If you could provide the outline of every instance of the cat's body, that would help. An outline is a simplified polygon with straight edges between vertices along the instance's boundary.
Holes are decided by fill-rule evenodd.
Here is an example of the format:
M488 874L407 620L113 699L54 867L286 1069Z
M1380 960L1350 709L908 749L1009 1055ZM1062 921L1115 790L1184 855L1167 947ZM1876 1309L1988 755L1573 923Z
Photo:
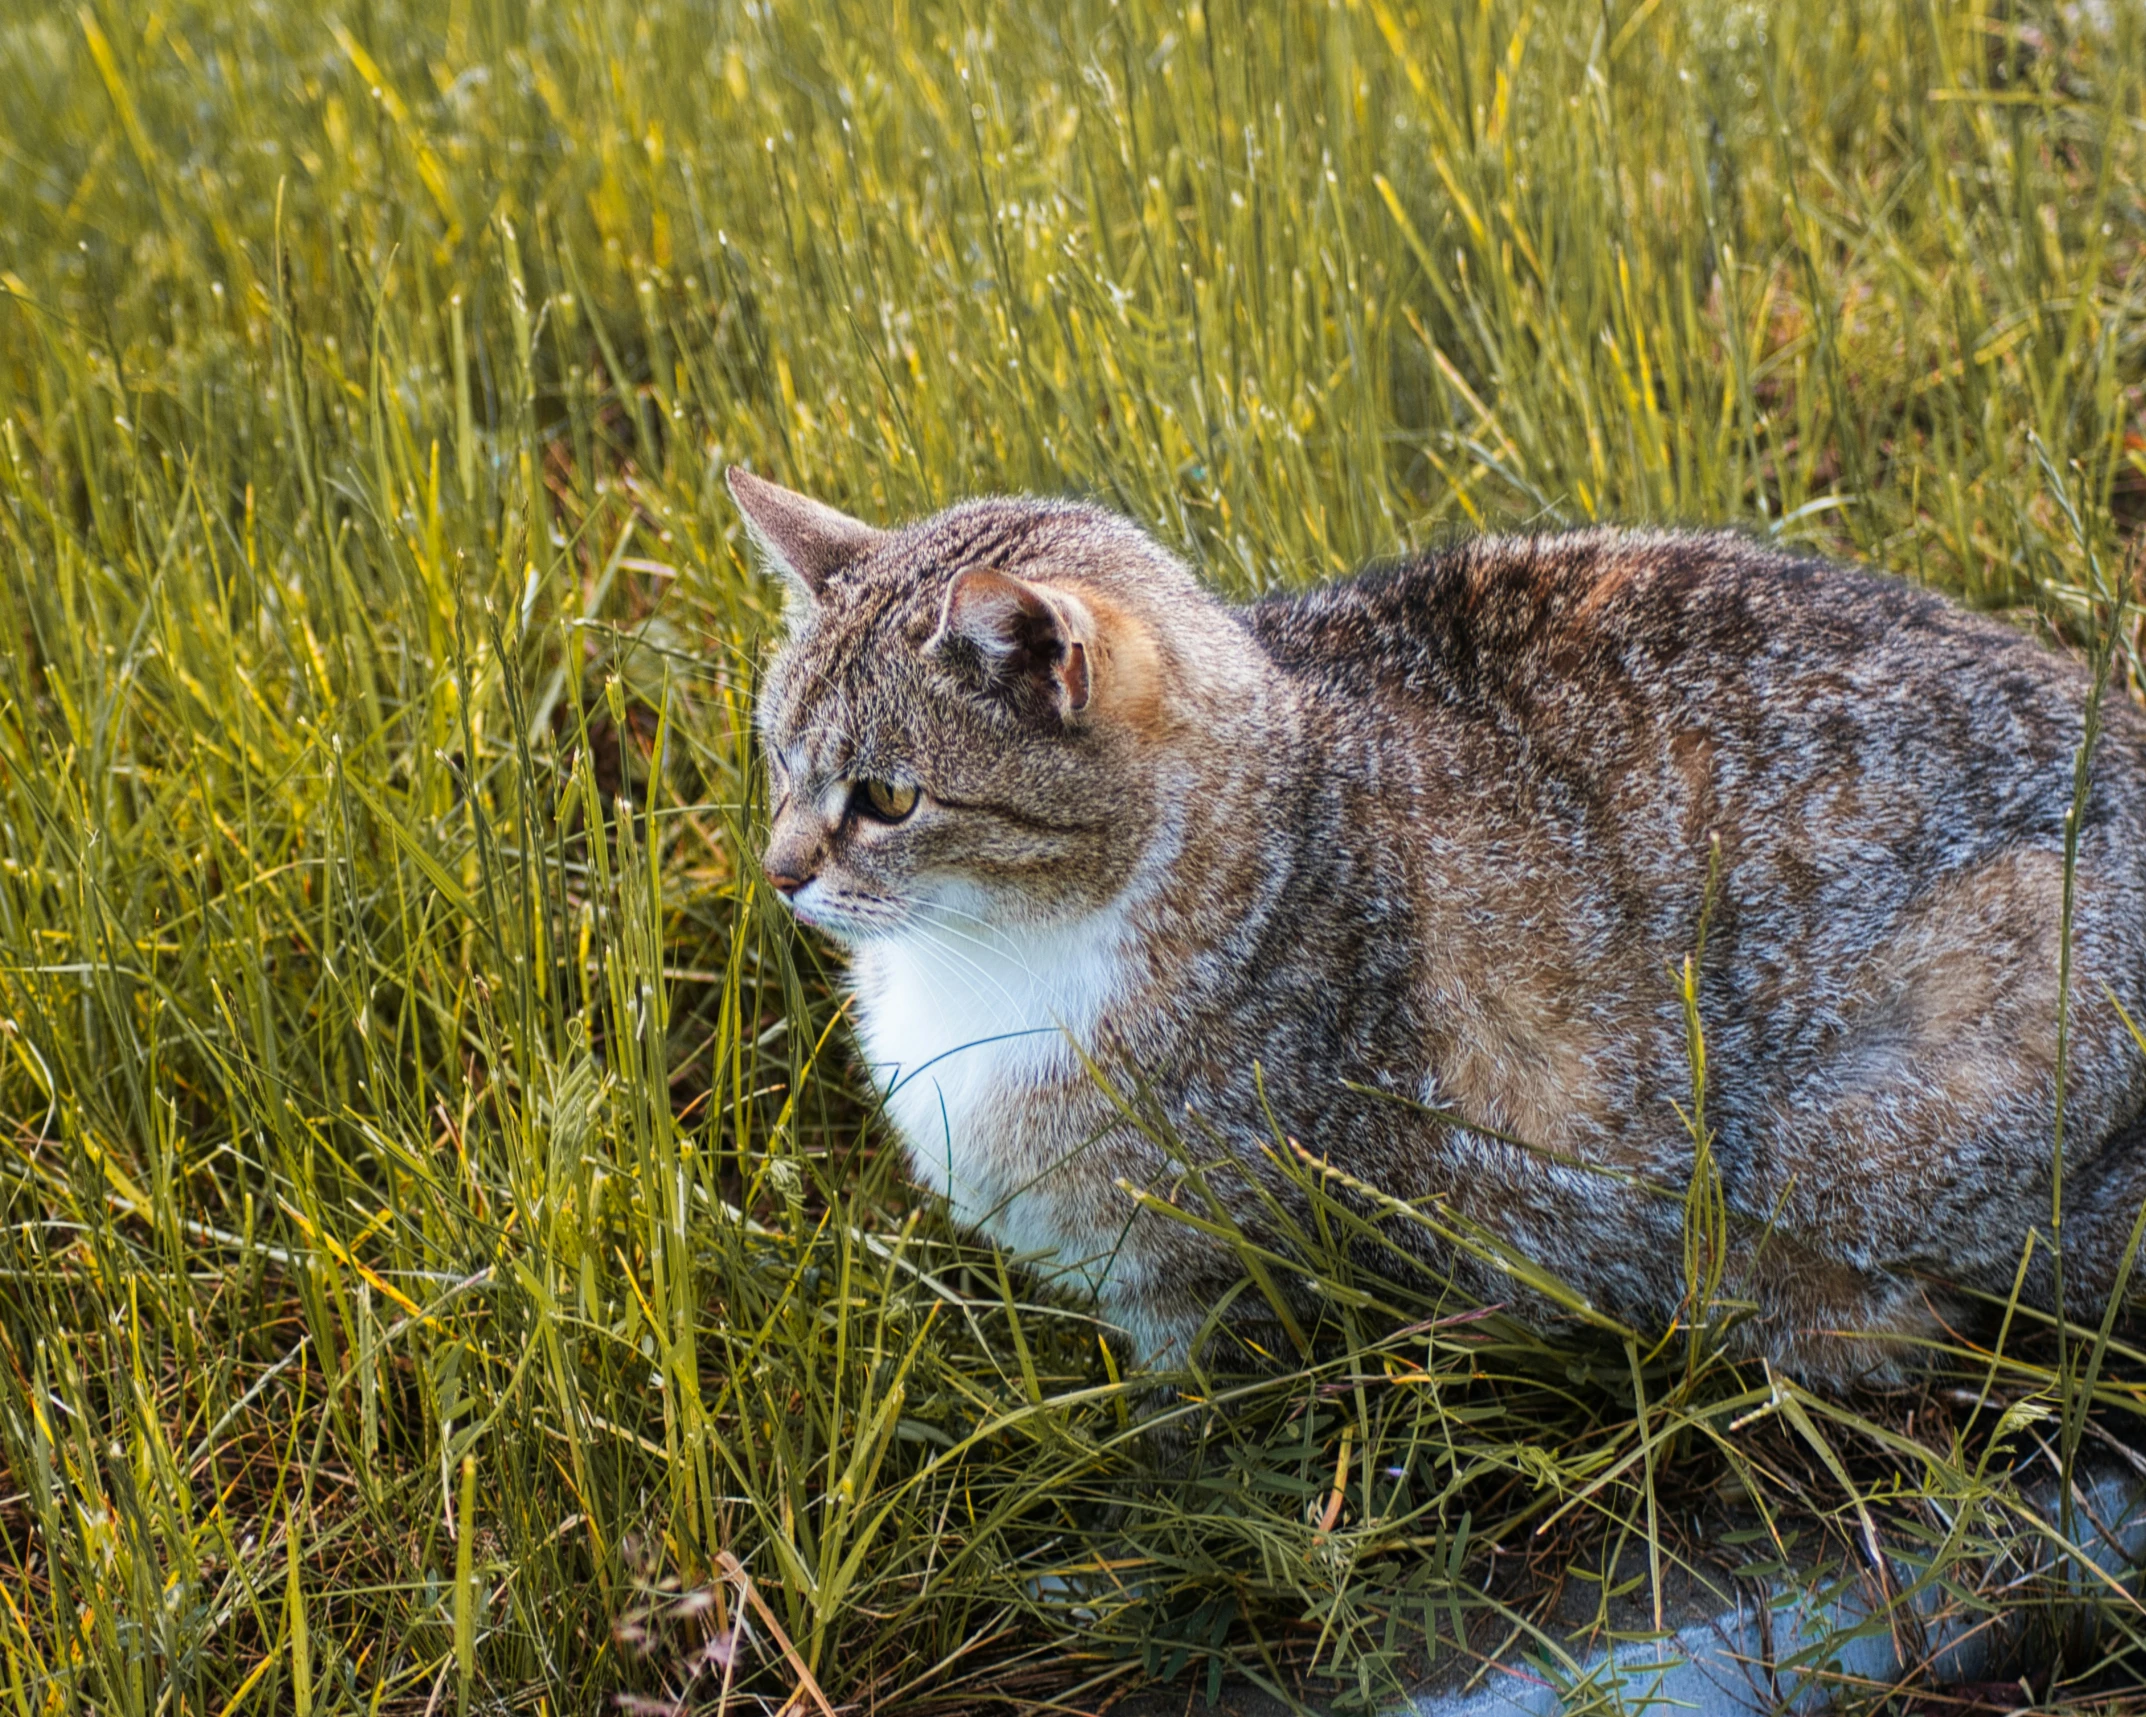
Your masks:
M1616 1318L1662 1329L1682 1300L1692 1061L1677 973L1698 946L1714 842L1720 847L1698 986L1715 1154L1731 1219L1728 1289L1759 1305L1739 1339L1795 1369L1838 1377L1881 1368L1950 1309L1948 1286L2007 1292L2029 1230L2049 1231L2064 829L2088 683L2077 663L1902 583L1717 536L1593 532L1473 543L1301 597L1230 610L1123 520L1065 504L983 501L884 535L742 478L738 493L763 542L807 592L763 706L780 798L768 862L799 910L852 944L860 1036L918 1172L968 1223L1084 1274L1145 1354L1177 1352L1238 1274L1234 1256L1193 1228L1136 1211L1121 1182L1167 1192L1181 1164L1128 1123L1096 1073L1136 1077L1194 1149L1291 1198L1262 1153L1276 1126L1349 1175L1499 1236ZM2146 1065L2108 997L2146 1019L2146 724L2112 696L2079 842L2065 1123L2066 1298L2099 1306L2146 1188ZM1405 1224L1392 1229L1480 1295L1552 1315L1492 1269ZM1211 1181L1256 1232L1258 1203L1227 1173ZM876 817L858 782L921 789Z

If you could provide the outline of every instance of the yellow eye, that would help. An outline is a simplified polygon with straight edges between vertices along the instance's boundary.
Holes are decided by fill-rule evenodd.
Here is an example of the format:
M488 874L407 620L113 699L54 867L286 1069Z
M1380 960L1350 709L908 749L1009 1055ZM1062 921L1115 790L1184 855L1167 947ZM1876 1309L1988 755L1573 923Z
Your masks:
M858 784L858 795L862 802L861 807L878 820L890 823L902 821L915 809L919 799L919 790L914 784L898 783L876 780L866 780Z

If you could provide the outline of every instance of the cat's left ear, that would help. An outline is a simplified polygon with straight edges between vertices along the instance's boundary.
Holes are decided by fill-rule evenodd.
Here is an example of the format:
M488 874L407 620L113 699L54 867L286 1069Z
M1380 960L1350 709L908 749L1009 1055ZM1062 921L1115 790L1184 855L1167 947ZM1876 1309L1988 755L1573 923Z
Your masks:
M1071 592L1032 583L994 569L970 568L955 575L944 600L939 626L924 648L931 654L966 653L982 666L988 684L1033 693L1069 725L1086 715L1092 700L1095 621L1086 606Z
M829 577L865 554L884 533L831 507L733 466L726 473L728 485L753 541L766 563L788 581L794 594L808 603L816 601Z

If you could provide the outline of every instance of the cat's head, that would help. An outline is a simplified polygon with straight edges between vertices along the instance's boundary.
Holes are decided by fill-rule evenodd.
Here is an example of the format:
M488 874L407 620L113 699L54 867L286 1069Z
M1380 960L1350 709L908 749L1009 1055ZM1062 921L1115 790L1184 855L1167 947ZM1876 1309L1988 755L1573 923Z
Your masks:
M854 942L924 923L1005 929L1092 912L1117 898L1134 878L1166 815L1186 629L1221 611L1177 561L1126 520L1087 505L1016 498L971 501L904 528L880 530L736 469L730 486L762 557L789 585L789 635L767 673L756 717L770 770L771 831L763 865L800 917Z

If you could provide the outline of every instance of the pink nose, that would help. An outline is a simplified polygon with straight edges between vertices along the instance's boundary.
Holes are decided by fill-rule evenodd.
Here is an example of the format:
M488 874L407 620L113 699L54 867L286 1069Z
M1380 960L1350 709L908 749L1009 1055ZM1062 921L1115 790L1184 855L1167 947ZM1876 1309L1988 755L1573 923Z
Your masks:
M770 884L787 898L792 897L811 881L811 877L800 877L772 867L767 868L765 873Z

